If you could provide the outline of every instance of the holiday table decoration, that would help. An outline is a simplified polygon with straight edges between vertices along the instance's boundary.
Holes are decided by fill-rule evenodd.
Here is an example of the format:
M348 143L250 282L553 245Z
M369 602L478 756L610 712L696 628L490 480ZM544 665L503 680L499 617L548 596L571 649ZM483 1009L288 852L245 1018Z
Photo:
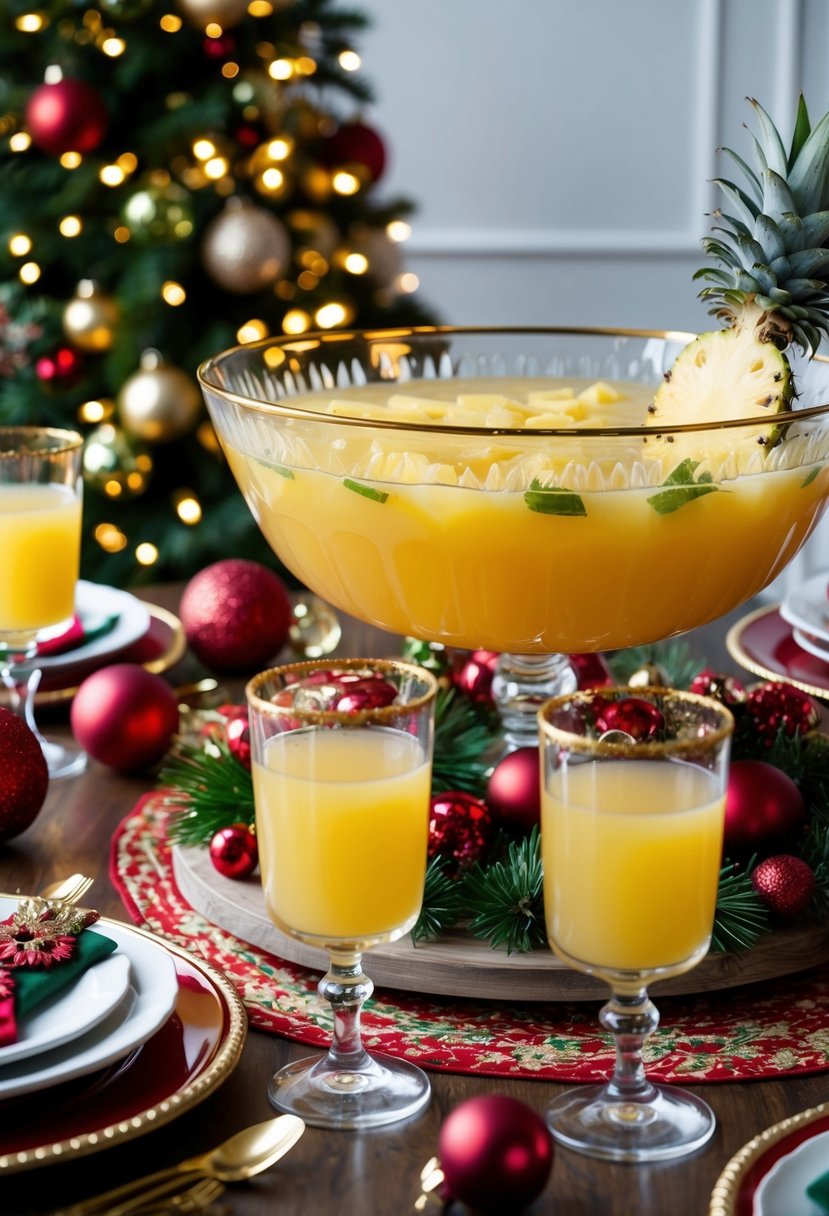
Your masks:
M161 677L134 663L116 663L96 671L82 682L73 700L70 713L73 731L79 743L94 759L120 772L133 773L149 769L159 762L167 751L179 726L178 702L169 684Z
M293 618L287 590L277 574L259 563L230 557L211 564L190 579L183 592L180 607L181 618L189 644L201 660L212 670L222 672L251 673L274 658L287 639Z
M22 718L8 709L0 706L0 796L0 842L14 838L30 826L43 806L47 794L49 779L48 767L42 750L34 733Z

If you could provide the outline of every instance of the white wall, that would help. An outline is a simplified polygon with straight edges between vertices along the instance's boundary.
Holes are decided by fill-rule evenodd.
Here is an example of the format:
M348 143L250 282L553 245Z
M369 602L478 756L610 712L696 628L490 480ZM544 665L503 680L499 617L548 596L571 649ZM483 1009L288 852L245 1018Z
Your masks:
M718 163L716 149L725 143L750 160L752 143L743 126L753 118L745 97L756 96L781 126L790 124L801 88L815 118L829 108L829 7L824 0L363 0L361 7L375 23L360 45L364 72L378 99L364 114L386 136L389 158L383 193L408 195L417 205L405 261L421 279L421 294L445 322L460 324L575 324L699 330L708 322L691 275L702 262L699 244L718 194L709 181L720 171L737 172L730 162ZM789 578L829 566L829 528L823 527Z

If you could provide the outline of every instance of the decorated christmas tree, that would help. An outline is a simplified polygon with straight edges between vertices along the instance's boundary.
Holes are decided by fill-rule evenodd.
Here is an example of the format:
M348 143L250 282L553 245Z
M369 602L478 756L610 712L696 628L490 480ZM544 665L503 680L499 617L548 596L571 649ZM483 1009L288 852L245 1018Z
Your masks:
M0 422L75 426L86 435L83 574L116 585L192 574L207 563L230 554L265 559L265 546L226 467L201 401L195 373L200 360L232 344L309 330L431 322L413 296L417 278L405 272L398 241L407 234L408 202L379 194L387 154L383 138L366 120L363 108L370 98L355 44L365 17L326 0L57 0L42 8L23 0L1 0L0 36Z

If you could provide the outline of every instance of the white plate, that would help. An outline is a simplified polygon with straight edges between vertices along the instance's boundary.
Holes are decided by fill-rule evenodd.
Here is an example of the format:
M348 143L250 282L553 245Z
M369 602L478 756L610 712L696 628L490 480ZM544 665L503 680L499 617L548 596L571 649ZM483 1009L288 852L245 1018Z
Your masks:
M116 941L119 950L130 961L131 983L121 1003L96 1027L82 1037L33 1058L12 1063L0 1069L0 1099L31 1093L90 1073L122 1059L159 1029L173 1011L178 993L177 975L173 958L160 940L120 922L103 919L87 932L99 931ZM17 902L9 898L0 898L0 920L11 914Z
M823 1216L825 1209L810 1200L806 1193L806 1187L829 1169L829 1131L825 1131L806 1141L780 1159L763 1178L754 1195L753 1216Z
M89 662L112 654L129 646L147 632L150 622L150 614L147 605L128 592L115 588L81 580L76 584L75 611L81 622L117 614L118 618L113 627L102 635L62 653L37 657L36 666L43 672Z
M791 625L829 645L829 596L826 591L829 586L829 573L823 573L814 576L788 593L780 607L780 615Z
M20 1019L16 1041L0 1048L0 1068L15 1060L26 1059L80 1037L97 1025L124 999L130 982L130 963L128 957L116 951L88 968L74 983L28 1015Z
M792 632L792 636L797 645L802 649L825 662L829 665L829 644L824 644L808 634L793 626Z

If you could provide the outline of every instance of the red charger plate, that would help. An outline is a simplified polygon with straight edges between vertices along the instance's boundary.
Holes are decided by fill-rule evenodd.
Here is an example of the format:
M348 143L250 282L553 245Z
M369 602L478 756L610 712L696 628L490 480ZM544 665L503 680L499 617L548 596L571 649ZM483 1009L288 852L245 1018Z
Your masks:
M778 605L771 605L748 614L731 628L726 637L726 647L732 658L749 672L766 680L784 680L817 698L826 699L829 695L829 663L802 649L794 639L792 627L780 614Z

